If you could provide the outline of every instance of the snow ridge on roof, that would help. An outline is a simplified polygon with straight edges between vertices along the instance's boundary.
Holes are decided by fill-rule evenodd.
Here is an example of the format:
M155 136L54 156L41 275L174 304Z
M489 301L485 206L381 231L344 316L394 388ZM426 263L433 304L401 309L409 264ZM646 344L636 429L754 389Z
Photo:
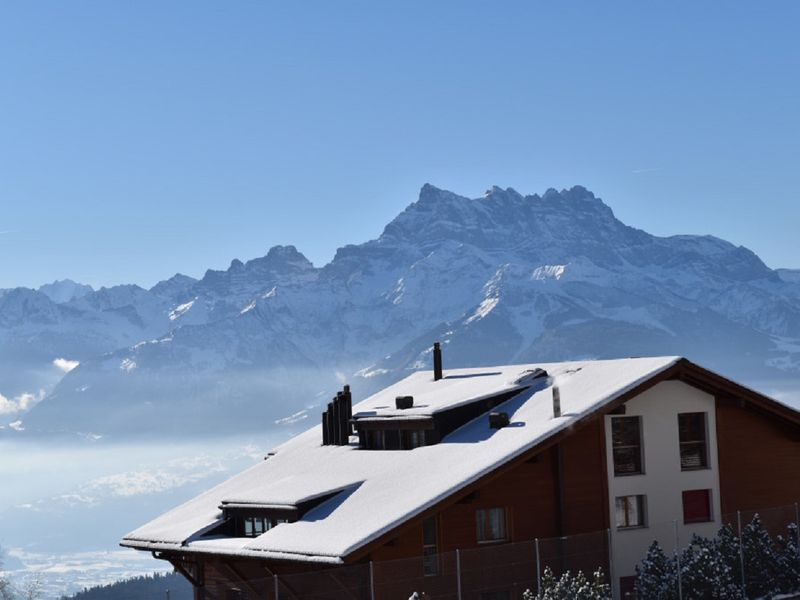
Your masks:
M434 445L407 450L362 450L355 446L321 446L321 426L314 427L283 444L268 459L125 536L122 545L149 550L167 549L236 555L340 562L344 557L535 446L643 382L676 364L680 357L659 357L553 363L450 370L445 378L435 383L430 372L418 372L353 406L353 416L429 415L476 399L517 389L521 391L495 409L508 412L512 426L490 430L486 416L469 422ZM295 506L305 500L336 493L295 522L278 525L257 538L201 538L199 533L211 529L221 521L221 503ZM551 383L560 386L562 417L553 418ZM399 411L394 408L394 397L413 394L415 408ZM517 382L534 368L546 369L549 378Z

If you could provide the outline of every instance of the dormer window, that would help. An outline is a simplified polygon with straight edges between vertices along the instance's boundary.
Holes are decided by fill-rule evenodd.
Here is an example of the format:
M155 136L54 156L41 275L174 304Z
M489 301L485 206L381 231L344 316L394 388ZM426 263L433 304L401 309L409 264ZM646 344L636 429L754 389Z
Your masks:
M260 507L256 506L228 505L223 504L223 517L225 521L220 533L233 537L243 537L254 538L262 535L280 524L294 522L300 517L301 513L299 509L295 507L284 506Z
M426 431L422 429L416 430L374 429L365 431L363 448L374 450L408 450L427 445L427 440Z
M237 537L257 537L265 533L280 524L287 523L294 521L289 516L285 515L278 516L267 513L257 514L250 513L245 515L231 511L232 536Z
M242 518L242 535L245 537L257 537L276 526L283 523L287 523L292 522L287 518L272 518L265 516L252 516Z

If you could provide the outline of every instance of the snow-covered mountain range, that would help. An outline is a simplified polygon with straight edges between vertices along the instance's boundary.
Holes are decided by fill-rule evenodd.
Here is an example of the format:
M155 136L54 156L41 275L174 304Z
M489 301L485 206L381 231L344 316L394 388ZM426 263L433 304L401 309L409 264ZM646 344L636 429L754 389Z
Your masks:
M318 269L292 246L275 246L264 256L244 263L235 259L226 271L209 271L199 280L179 274L147 290L131 284L95 290L67 281L38 289L0 290L0 424L21 419L28 431L61 429L100 433L159 431L248 430L269 427L279 418L298 419L330 397L345 380L359 397L428 364L431 341L442 341L446 367L597 357L682 354L742 381L800 375L800 271L770 269L751 251L711 236L654 236L621 223L606 204L583 187L528 196L496 187L473 200L426 184L417 199L392 221L376 240L340 248L330 263ZM23 393L32 396L22 408Z

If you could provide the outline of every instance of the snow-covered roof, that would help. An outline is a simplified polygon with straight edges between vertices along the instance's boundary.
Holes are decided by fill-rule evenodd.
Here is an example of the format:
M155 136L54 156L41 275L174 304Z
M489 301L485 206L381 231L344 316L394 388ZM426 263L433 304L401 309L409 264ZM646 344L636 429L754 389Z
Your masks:
M508 412L512 426L491 430L486 416L473 420L442 439L438 444L407 450L361 450L355 443L348 446L321 446L321 426L316 426L281 445L264 461L125 536L122 545L151 550L172 550L336 563L373 540L535 446L633 388L675 365L680 357L661 357L584 361L448 370L444 379L434 382L431 372L417 372L352 407L354 415L413 413L423 416L470 401L519 389L518 393L495 409ZM256 506L289 506L336 493L293 523L280 524L256 538L202 537L221 522L221 504ZM399 411L394 408L394 398L400 395L413 395L415 408ZM562 417L553 418L551 384L560 388ZM530 379L529 373L538 367L547 371L548 378Z

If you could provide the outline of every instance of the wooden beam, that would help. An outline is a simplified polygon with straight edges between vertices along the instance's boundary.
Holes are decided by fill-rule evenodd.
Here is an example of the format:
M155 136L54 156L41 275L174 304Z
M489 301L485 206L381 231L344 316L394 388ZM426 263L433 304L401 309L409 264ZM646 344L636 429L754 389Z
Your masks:
M298 594L288 585L284 582L281 582L280 577L278 574L270 570L266 565L262 565L264 569L273 579L277 574L279 579L280 585L287 593L289 597L295 600L302 600ZM273 600L279 600L277 597Z
M360 600L360 598L356 595L348 588L343 584L337 576L335 570L330 570L326 572L328 572L332 580L341 587L342 591L343 591L353 600Z
M195 575L191 574L178 560L173 558L169 558L168 561L173 565L174 569L187 579L194 587L203 587L203 583L198 581Z
M220 561L220 565L226 570L233 575L234 579L237 579L257 597L260 597L264 595L264 591L257 588L244 576L231 564L224 561Z

